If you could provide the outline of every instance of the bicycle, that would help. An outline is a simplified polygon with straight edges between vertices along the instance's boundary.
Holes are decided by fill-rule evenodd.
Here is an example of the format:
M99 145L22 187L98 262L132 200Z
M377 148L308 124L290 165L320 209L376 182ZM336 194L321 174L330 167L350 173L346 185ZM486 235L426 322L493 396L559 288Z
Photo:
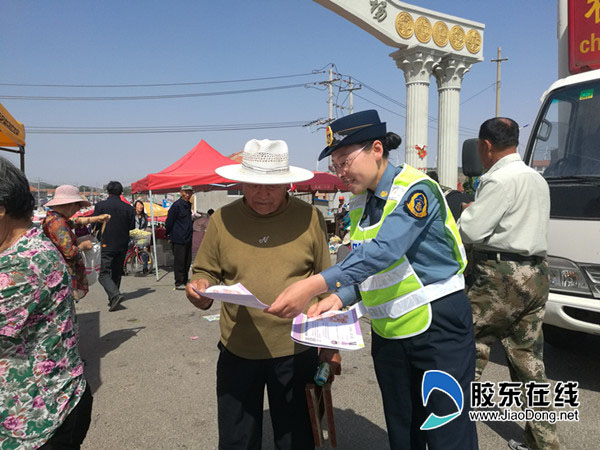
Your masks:
M142 272L144 265L144 259L147 259L147 263L148 271L152 262L152 258L150 248L150 233L142 235L131 235L131 231L130 233L132 240L126 254L123 266L123 271L124 275L135 274Z

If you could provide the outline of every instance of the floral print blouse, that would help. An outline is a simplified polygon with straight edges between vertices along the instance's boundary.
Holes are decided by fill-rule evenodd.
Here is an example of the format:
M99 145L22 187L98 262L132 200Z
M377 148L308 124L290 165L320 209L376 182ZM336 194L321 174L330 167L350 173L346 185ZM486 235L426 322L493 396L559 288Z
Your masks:
M69 274L63 258L53 244L38 227L32 226L17 242L0 254L0 449L35 449L44 444L52 435L78 403L86 386L78 346L79 337Z
M65 259L71 277L74 296L76 300L83 298L89 290L88 283L86 276L85 265L80 252L76 244L77 239L73 231L74 226L74 222L68 219L61 214L53 210L49 210L42 224L43 231L56 246Z

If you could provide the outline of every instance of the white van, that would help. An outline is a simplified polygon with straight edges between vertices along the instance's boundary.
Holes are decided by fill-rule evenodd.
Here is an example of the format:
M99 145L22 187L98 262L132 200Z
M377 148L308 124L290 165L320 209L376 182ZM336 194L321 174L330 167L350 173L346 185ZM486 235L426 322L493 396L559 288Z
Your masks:
M531 133L524 157L524 161L544 176L550 187L551 199L551 217L549 231L550 296L546 308L545 323L550 325L544 332L549 343L559 344L571 333L562 330L569 330L600 335L600 69L559 79L542 95L542 104Z

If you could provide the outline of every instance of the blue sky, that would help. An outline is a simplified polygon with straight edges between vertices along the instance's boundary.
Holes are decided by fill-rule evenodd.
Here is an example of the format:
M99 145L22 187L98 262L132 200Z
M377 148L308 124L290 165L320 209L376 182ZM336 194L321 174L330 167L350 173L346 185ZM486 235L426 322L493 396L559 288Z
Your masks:
M96 85L174 83L244 79L311 73L334 62L339 72L354 77L404 105L406 92L403 74L388 55L395 50L341 17L311 0L197 1L75 1L56 2L30 1L4 1L0 27L2 34L0 83ZM40 101L5 99L1 96L128 96L161 95L249 89L324 81L325 74L253 82L187 86L110 88L56 88L0 85L0 102L27 127L125 127L188 126L307 121L328 116L327 91L304 87L241 94L161 100L111 101ZM426 0L412 2L422 7L484 23L484 61L474 65L464 79L461 95L460 140L475 136L481 122L495 114L496 64L488 61L495 58L498 45L509 62L502 64L502 89L501 112L523 125L533 122L541 94L557 76L556 2L552 0L458 1ZM292 164L314 170L318 154L325 144L324 129L299 127L259 130L207 131L186 133L57 135L27 133L26 174L32 183L39 179L57 184L84 184L101 186L113 178L126 184L167 167L203 139L226 156L241 149L250 138L285 139L289 145ZM354 98L355 111L376 108L389 129L404 136L406 109L364 88ZM432 122L429 137L429 166L435 165L437 132ZM437 118L437 91L431 78L429 115ZM404 161L403 145L391 161ZM1 152L3 156L18 164L18 156ZM524 128L521 141L524 146L528 128ZM335 115L347 114L339 109Z

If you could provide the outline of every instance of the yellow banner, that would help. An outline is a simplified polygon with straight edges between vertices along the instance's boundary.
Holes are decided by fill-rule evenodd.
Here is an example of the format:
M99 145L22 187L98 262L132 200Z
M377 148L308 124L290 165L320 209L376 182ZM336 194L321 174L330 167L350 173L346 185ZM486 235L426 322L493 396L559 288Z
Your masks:
M25 128L22 124L12 117L12 115L0 103L0 147L14 147L25 146Z

